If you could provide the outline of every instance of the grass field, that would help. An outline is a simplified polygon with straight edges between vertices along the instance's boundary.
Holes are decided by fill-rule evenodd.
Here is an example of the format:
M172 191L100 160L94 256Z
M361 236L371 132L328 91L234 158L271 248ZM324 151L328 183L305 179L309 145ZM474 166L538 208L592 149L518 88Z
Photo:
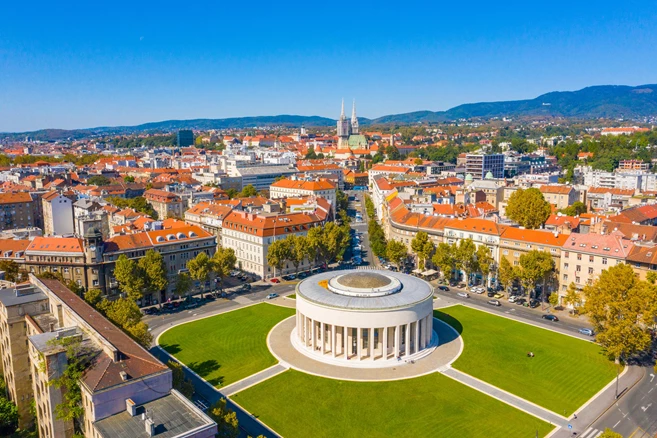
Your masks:
M290 438L297 437L421 437L461 438L474 437L494 438L523 437L545 436L552 429L548 424L532 416L437 373L413 379L388 382L360 382L340 381L318 377L290 370L236 394L231 398L283 436Z
M160 346L216 387L225 386L278 363L269 351L266 342L267 333L280 321L294 314L295 309L262 303L226 313L192 322L175 327L162 334L159 340Z
M585 341L462 306L454 306L434 312L435 316L448 323L460 332L464 341L464 351L453 364L454 368L560 414L571 414L613 379L616 374L616 366L603 355L599 346L589 341ZM534 358L526 357L529 350L535 354Z
M289 294L291 295L287 295L286 298L292 299L296 299L296 294Z

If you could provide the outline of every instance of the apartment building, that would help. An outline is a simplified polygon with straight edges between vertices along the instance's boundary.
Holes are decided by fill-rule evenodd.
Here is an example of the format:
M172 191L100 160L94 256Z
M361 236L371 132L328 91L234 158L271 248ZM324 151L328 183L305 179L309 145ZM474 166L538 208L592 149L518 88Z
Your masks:
M182 218L184 210L182 199L175 194L164 190L155 189L151 189L144 192L144 197L153 207L153 209L157 212L159 219L176 218Z
M42 227L42 210L40 201L35 194L24 192L5 192L0 194L0 230L5 230L17 228L38 227Z
M618 264L624 263L634 246L633 242L615 234L608 235L571 233L562 247L560 265L559 293L560 297L564 297L570 283L574 283L578 290L590 284L600 275L601 271Z
M171 371L163 364L84 301L56 280L46 280L30 275L29 282L7 289L0 290L0 355L9 397L18 406L21 428L31 424L30 404L34 399L40 438L71 437L77 432L92 438L156 437L166 431L169 436L202 438L214 436L217 432L217 425L197 407L172 388ZM83 360L86 366L80 381L83 415L74 421L58 419L56 412L57 405L63 400L63 389L49 383L62 375L71 360ZM70 356L64 344L75 345L75 356Z
M76 200L54 191L42 196L42 203L44 230L44 234L48 236L61 235L69 235L75 233L74 220L74 211L73 204Z
M472 179L479 180L483 179L490 173L493 178L504 178L504 168L505 156L502 154L466 154L465 163L466 173L472 175Z
M575 202L579 201L579 194L576 189L569 185L542 185L539 189L547 202L556 206L557 209L564 209L571 205Z
M328 200L335 211L336 197L336 185L328 181L309 181L299 180L281 179L270 186L270 198L284 198L293 197L312 196L321 197Z
M283 239L292 234L305 236L311 228L323 225L326 221L331 219L330 205L327 203L317 208L314 213L289 213L285 214L273 213L251 213L244 211L233 210L224 218L222 226L222 247L231 248L235 251L238 266L243 270L254 274L263 279L292 272L296 269L291 263L287 263L281 270L274 273L274 268L270 267L267 262L268 249L270 244L279 239ZM309 260L304 260L298 269L305 269L309 267Z
M221 242L221 232L223 219L233 208L233 206L229 204L219 204L211 202L202 202L197 204L185 212L184 217L186 222L200 227L206 231L216 236L218 242Z

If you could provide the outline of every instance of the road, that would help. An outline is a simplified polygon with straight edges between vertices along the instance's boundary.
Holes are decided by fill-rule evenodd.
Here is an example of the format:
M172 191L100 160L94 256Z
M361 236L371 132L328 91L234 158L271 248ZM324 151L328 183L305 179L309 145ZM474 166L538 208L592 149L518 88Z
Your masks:
M352 219L351 228L362 234L361 244L362 250L362 256L363 262L361 266L375 266L374 256L371 252L369 244L368 226L367 225L369 219L365 210L364 197L364 192L360 191L347 191L346 193L351 199L352 195L355 199L349 201L347 212ZM363 218L363 222L356 222L355 215L358 210L361 213Z

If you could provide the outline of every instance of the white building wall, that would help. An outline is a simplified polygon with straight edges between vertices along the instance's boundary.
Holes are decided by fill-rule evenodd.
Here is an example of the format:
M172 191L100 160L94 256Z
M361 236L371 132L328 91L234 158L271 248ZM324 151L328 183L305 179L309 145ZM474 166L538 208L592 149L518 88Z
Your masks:
M50 202L52 209L53 235L57 235L74 234L73 206L72 201L64 196L59 196Z

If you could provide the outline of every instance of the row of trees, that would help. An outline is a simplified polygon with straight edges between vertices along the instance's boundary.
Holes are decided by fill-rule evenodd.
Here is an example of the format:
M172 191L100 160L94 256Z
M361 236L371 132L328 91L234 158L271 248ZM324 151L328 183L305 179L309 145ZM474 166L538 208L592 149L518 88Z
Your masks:
M131 208L138 212L145 214L151 217L156 220L158 219L157 213L153 208L151 204L142 196L132 198L108 197L106 200L118 208Z
M514 282L519 281L525 291L530 293L535 292L536 284L542 284L545 293L545 286L555 280L554 274L555 264L553 258L548 252L536 250L532 250L520 256L517 266L512 266L505 256L501 258L498 273L498 279L500 284L506 289L510 287ZM552 294L550 298L553 305L557 305L558 294Z
M494 269L494 261L487 246L483 245L477 247L471 239L463 239L456 243L451 244L444 242L439 243L431 260L435 266L439 267L445 277L451 278L453 272L458 271L462 271L468 285L473 274L479 273L488 280Z
M345 252L350 243L350 227L348 221L343 221L342 225L338 225L334 222L329 222L322 226L311 228L306 236L291 234L284 239L275 240L268 248L267 262L274 270L274 277L288 261L293 264L296 272L305 259L310 261L313 266L319 261L330 263L336 260L342 260Z

